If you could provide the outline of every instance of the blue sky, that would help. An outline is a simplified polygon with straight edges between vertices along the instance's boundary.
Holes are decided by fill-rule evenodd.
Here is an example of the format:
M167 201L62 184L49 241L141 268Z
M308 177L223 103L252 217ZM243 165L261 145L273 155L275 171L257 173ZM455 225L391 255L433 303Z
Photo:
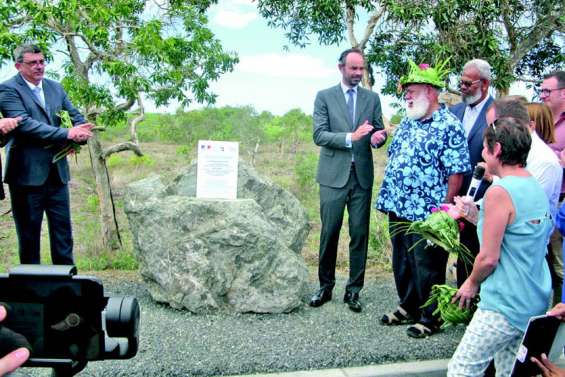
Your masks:
M317 91L337 84L341 77L337 67L337 59L341 51L349 47L346 41L339 46L319 46L315 36L312 37L312 45L302 49L288 44L283 31L270 28L265 20L258 14L255 3L251 0L220 0L209 9L209 27L221 42L225 50L236 52L241 60L232 73L225 74L216 82L211 83L212 91L218 95L215 106L240 106L251 105L258 111L268 111L277 115L281 115L292 109L297 108L308 114L312 113L314 99ZM391 106L395 99L389 96L380 96L384 115L389 118L396 112ZM150 112L174 112L179 107L176 103L165 108L156 109L152 103L146 102L146 110ZM0 69L0 81L4 81L16 72L12 65L6 65ZM523 85L514 86L510 90L511 94L525 94L529 97ZM382 85L382 79L377 76L374 88L377 92ZM203 106L195 104L187 110L195 109ZM56 70L57 62L48 67Z
M337 59L341 51L350 47L346 42L339 46L318 46L313 36L312 45L305 48L300 48L289 45L282 30L271 29L267 23L257 12L255 4L249 0L221 0L209 10L210 28L221 41L226 50L238 52L240 62L232 73L226 74L216 83L211 86L218 95L217 106L232 105L252 105L258 111L266 110L278 115L282 114L294 108L299 108L308 114L312 114L314 98L317 91L337 84L341 77L337 67ZM384 114L389 116L395 113L390 106L393 98L382 98ZM290 47L285 51L284 46ZM376 88L381 84L377 83Z

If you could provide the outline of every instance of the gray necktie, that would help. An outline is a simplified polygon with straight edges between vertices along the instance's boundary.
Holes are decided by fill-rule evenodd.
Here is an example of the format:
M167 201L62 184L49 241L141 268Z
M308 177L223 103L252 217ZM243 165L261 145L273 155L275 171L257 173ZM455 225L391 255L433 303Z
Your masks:
M45 107L45 103L43 98L41 94L42 89L40 87L36 86L32 90L36 98L39 102L44 109Z
M348 96L347 103L347 108L353 127L354 128L355 128L354 119L354 95L355 91L352 89L348 89L347 92Z

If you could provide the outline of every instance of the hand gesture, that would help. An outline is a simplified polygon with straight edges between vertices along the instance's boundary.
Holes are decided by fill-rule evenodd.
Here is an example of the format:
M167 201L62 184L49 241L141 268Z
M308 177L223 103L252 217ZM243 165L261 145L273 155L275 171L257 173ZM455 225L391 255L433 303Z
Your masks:
M6 134L11 131L17 127L18 123L23 118L19 117L16 117L18 118L4 118L0 119L0 133L2 134Z
M81 143L87 141L92 135L91 129L95 126L91 123L85 123L76 126L69 129L68 135L68 139L75 141L73 142Z
M547 315L554 316L561 320L561 321L565 321L565 304L563 303L559 303L547 313Z
M557 367L557 366L550 362L545 353L541 353L541 361L534 357L531 358L531 361L535 363L539 367L542 372L542 377L565 377L565 370Z
M12 372L23 364L29 358L30 354L28 349L23 347L13 351L0 359L0 376L3 376L8 373ZM4 320L7 314L6 309L2 306L0 306L0 321Z
M478 221L478 216L479 212L473 200L470 196L455 196L454 199L455 207L461 217L465 219L471 223L476 225Z
M353 141L357 141L359 140L368 134L372 131L374 127L368 123L367 119L363 124L358 127L352 134L351 139Z
M385 140L387 136L387 132L384 130L379 130L375 132L374 132L371 137L371 144L374 146L376 146L380 144Z
M469 310L472 301L478 292L480 286L476 284L468 277L456 293L453 298L452 303L459 301L459 306L462 310L465 306Z

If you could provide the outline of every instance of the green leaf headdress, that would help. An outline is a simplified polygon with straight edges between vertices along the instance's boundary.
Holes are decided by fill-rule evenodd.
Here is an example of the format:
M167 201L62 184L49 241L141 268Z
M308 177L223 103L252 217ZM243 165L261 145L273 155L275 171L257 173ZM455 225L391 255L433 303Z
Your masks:
M445 82L446 78L449 73L447 66L449 59L443 62L437 63L435 68L430 66L429 64L423 64L417 65L411 60L409 60L410 69L409 73L400 79L400 86L403 90L406 84L428 84L437 87L441 89L445 88Z

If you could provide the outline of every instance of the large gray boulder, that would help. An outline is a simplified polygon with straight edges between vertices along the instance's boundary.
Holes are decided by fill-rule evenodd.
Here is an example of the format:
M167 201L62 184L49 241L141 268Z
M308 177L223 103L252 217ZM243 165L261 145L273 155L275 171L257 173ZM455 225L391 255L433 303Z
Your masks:
M185 308L196 313L220 310L241 312L277 313L290 311L300 306L308 274L306 266L300 252L309 231L305 210L293 195L258 175L254 170L240 162L237 200L196 199L196 163L190 166L166 186L159 177L152 177L130 184L126 191L125 209L133 236L134 248L140 264L140 271L150 293L155 300L168 303L175 308Z

